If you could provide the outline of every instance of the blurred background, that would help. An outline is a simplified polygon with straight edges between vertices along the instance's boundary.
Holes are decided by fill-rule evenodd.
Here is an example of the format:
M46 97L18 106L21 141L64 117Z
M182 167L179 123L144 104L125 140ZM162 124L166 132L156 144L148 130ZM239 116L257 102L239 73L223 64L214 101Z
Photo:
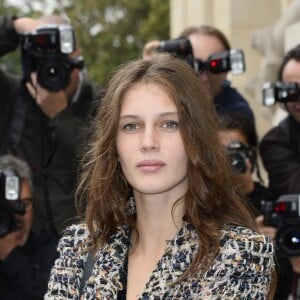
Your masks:
M169 0L151 0L147 1L131 0L102 0L98 1L88 0L41 0L37 1L33 0L0 0L0 13L21 16L27 16L36 17L56 13L65 16L71 21L76 33L82 49L85 60L85 64L91 77L102 84L106 82L110 72L114 67L127 60L140 56L144 43L153 38L168 38L170 30L170 7ZM12 71L20 71L20 63L17 52L12 55L1 58L1 67L5 67Z
M85 59L85 64L91 77L100 84L105 85L113 69L122 62L141 56L143 45L150 40L175 38L186 26L205 24L214 25L223 31L229 39L233 48L239 48L244 50L246 61L246 73L229 78L249 102L255 113L258 133L260 137L285 114L278 108L274 109L262 107L261 87L263 82L276 79L278 68L284 53L291 47L298 43L300 39L300 0L152 0L84 0L26 0L0 0L0 13L18 16L30 16L34 17L56 13L63 15L70 20L77 34ZM0 59L0 67L14 73L21 73L19 52L17 51Z

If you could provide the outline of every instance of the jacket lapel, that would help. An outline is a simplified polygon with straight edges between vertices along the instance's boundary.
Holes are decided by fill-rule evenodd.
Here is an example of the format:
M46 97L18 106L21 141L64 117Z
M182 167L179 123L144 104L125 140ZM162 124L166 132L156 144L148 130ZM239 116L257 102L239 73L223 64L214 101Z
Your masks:
M164 254L158 263L147 284L145 290L139 299L164 299L168 297L176 298L177 293L182 296L182 292L179 288L179 284L174 285L170 289L170 285L180 278L183 274L185 270L189 267L198 248L198 241L199 239L195 231L191 225L185 223L183 227L178 232L173 240L167 241L166 250Z
M129 240L129 230L126 228L121 228L115 235L114 234L105 246L97 252L95 265L92 274L87 283L85 293L87 299L117 299L118 292L124 288L120 279L120 275L124 272L124 262L128 254Z

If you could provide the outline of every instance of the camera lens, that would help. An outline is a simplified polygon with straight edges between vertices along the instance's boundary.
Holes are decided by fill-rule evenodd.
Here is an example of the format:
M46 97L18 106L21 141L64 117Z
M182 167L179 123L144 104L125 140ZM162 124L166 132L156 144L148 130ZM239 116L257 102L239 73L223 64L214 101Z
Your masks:
M46 70L47 75L46 73L46 75L49 79L51 81L56 81L59 76L59 70L57 66L54 66L53 65L49 66Z
M232 171L236 174L240 174L245 172L246 170L246 165L245 158L241 153L237 152L233 151L235 152L230 152L228 153L231 165Z
M300 232L294 231L286 233L286 234L284 238L284 242L287 248L293 250L299 250L300 248Z
M60 90L64 88L68 85L70 78L70 69L63 60L59 60L56 58L55 60L49 59L43 62L41 62L38 68L37 73L38 81L41 86L50 91L56 91Z
M300 255L300 224L296 225L295 224L291 225L287 225L283 226L283 228L280 228L277 234L277 242L279 247L283 252L289 256L296 256Z

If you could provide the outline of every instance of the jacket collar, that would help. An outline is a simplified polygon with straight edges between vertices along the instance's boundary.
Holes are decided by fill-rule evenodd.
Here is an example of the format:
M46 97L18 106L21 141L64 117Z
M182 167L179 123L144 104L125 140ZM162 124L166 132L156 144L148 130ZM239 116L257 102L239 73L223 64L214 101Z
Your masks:
M90 295L97 299L117 299L118 291L123 289L121 277L124 272L124 263L128 254L129 244L129 237L130 231L127 227L119 228L117 233L113 235L106 245L96 253L96 260L92 276L88 279L87 290ZM152 297L156 295L160 297L169 291L169 285L178 279L190 265L193 259L194 254L198 248L198 236L191 225L185 223L172 240L166 242L166 248L165 252L159 261L156 268L152 273L148 282L141 296L143 298L152 295Z

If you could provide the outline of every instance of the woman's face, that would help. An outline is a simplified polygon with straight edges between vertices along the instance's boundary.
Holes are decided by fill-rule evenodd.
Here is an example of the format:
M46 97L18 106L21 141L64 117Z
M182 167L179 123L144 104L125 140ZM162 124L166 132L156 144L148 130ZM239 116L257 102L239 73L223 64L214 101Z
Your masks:
M116 144L120 163L124 174L130 185L133 187L134 191L143 194L157 194L170 193L181 196L185 193L187 186L187 163L188 159L184 147L180 132L179 116L176 107L167 94L159 85L150 83L137 83L125 93L122 100L117 138Z

